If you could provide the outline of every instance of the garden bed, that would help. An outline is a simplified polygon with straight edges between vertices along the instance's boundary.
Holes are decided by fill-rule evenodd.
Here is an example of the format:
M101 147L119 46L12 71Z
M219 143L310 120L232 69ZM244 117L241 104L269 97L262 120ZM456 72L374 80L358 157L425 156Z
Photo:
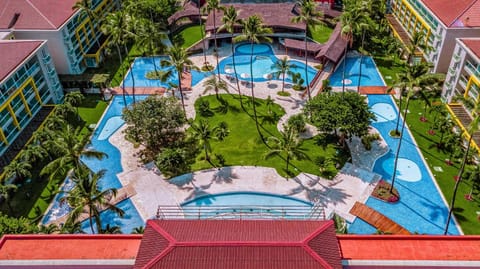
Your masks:
M398 191L395 187L390 192L392 185L386 181L382 179L377 183L377 184L374 190L371 195L373 197L385 202L391 203L395 203L399 201L400 200L400 196Z

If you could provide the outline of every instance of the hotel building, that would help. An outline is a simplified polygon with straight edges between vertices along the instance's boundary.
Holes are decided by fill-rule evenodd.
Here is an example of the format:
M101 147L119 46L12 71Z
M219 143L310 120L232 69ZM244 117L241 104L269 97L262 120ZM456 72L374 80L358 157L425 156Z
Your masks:
M80 74L84 72L87 67L97 67L102 60L103 56L103 52L108 40L101 32L99 23L96 21L91 21L85 13L78 10L71 9L78 0L0 0L0 31L10 31L15 39L28 40L47 40L51 55L56 69L59 74ZM91 0L92 6L99 18L104 17L106 13L117 7L120 1L116 0Z
M386 16L396 37L398 37L407 47L411 42L412 36L417 32L423 32L427 43L432 48L427 51L418 50L414 52L414 61L424 59L433 64L433 72L447 73L448 69L454 50L456 39L459 38L480 37L480 0L459 0L455 1L447 0L391 0L389 9L392 13Z
M0 58L2 62L2 68L0 68L0 155L4 155L12 144L16 147L24 145L16 145L15 141L22 131L28 128L32 128L31 122L36 120L38 115L43 116L49 112L48 108L44 111L45 105L62 102L63 96L63 91L60 82L47 46L47 41L33 40L0 40ZM8 158L2 158L1 166L8 164L8 160L15 156L8 156Z
M479 103L480 99L480 35L479 38L462 38L456 40L456 45L454 49L454 53L449 66L443 89L442 96L447 104L448 102L448 108L456 121L468 138L467 129L472 121L472 110L475 105ZM474 143L473 146L480 152L480 132L475 132L473 138Z

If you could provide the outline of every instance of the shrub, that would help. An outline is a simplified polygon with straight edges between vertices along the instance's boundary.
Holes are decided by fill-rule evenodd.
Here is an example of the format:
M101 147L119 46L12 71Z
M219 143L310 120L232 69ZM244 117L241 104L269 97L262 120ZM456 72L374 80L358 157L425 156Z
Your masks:
M285 96L286 97L292 95L288 92L284 91L284 92L281 91L277 93L279 96Z
M302 114L298 114L290 117L287 122L288 126L292 127L293 129L299 133L305 132L306 130L306 125L304 116Z
M364 135L361 139L361 141L364 146L366 150L371 150L372 146L372 144L371 143L376 140L378 140L380 139L380 135L377 133L372 134Z

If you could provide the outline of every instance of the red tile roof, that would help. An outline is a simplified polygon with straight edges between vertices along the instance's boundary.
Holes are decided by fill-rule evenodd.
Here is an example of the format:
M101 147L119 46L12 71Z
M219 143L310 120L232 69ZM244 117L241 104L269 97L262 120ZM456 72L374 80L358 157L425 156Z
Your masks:
M8 29L16 13L20 14L17 21L11 28L16 29L37 29L52 30L57 29L67 21L76 11L72 10L72 6L78 1L76 0L0 0L0 29Z
M347 260L389 260L410 261L414 260L437 261L447 260L452 261L480 261L480 236L451 236L399 235L388 235L384 236L380 235L357 235L337 235L338 240L342 254L342 259Z
M12 72L17 66L32 54L44 41L13 40L9 40L7 41L0 41L0 57L1 61L0 76L0 81L6 78L6 76Z
M261 268L300 268L304 269L315 268L342 268L334 227L332 221L298 221L232 220L207 220L203 221L187 220L156 220L147 222L147 227L139 250L134 268L167 268L171 269L182 268L212 269Z
M480 59L480 38L464 38L460 40L465 44L466 48L467 46L476 56L476 57Z
M426 7L427 7L448 27L480 27L480 0L422 0Z
M135 259L141 241L142 235L5 235L0 242L0 260L51 260L84 259L96 259L100 260L107 259Z

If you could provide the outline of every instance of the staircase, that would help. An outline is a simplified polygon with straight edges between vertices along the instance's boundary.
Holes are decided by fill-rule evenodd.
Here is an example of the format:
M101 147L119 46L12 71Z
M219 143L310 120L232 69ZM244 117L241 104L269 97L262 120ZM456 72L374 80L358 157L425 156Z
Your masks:
M466 132L473 119L472 118L470 114L465 108L462 104L449 104L448 106L450 110L453 114L452 116L457 120L457 122L461 124L462 129ZM476 144L477 148L477 150L480 143L480 131L473 132L473 136L472 141Z

